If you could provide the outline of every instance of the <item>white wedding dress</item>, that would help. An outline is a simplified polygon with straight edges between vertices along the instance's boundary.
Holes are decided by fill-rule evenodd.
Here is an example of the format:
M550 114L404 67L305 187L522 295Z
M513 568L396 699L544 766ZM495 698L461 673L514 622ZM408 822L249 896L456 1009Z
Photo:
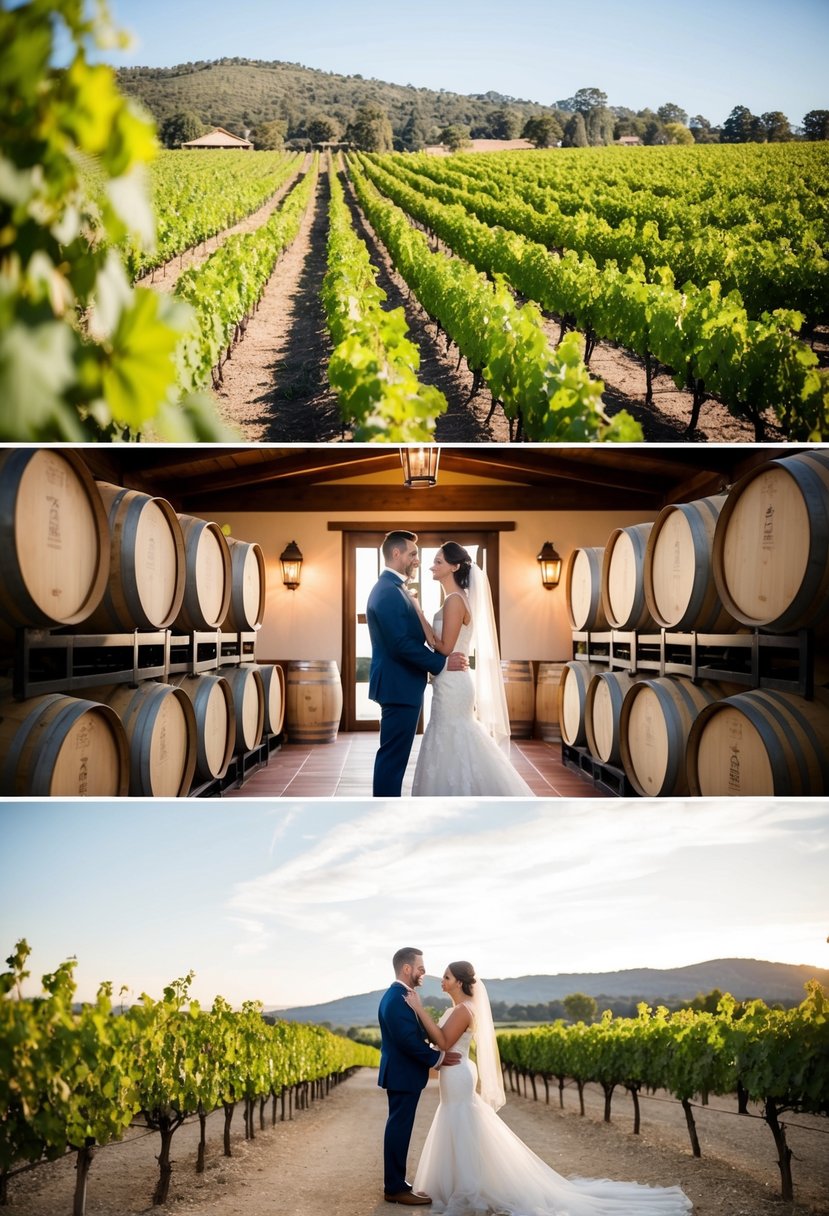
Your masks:
M479 796L534 797L532 790L511 765L508 756L491 737L475 716L475 684L471 671L450 671L445 668L432 681L432 702L430 718L422 738L412 788L413 796ZM454 650L469 655L472 641L472 622L462 625ZM433 626L437 638L442 636L443 608L435 614Z
M464 1057L458 1065L439 1069L440 1103L427 1136L414 1181L414 1189L433 1197L432 1211L450 1216L469 1216L490 1213L506 1216L680 1216L691 1211L691 1203L679 1187L661 1188L604 1179L564 1178L532 1152L476 1093L477 1070L468 1053L475 1029L469 1028L452 1047ZM452 1011L450 1007L439 1020L442 1027ZM472 1002L464 1002L472 1013Z

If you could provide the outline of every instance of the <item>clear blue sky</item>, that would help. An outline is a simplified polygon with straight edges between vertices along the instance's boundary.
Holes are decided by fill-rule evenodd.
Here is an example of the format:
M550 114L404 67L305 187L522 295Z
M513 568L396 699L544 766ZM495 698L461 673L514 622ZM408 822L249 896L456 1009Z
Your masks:
M231 5L212 0L110 0L116 23L136 35L133 50L110 58L113 63L160 66L233 56L290 61L325 70L462 93L497 92L546 104L571 96L580 87L600 87L612 105L655 108L669 100L718 124L740 103L756 113L780 109L797 125L811 108L829 108L829 2L816 0L701 0L689 5L671 5L662 0L586 0L579 4L555 4L547 0L497 0L423 0L415 6L380 0L238 0Z
M194 996L209 1003L218 992L230 1000L261 999L269 1006L319 1002L382 987L389 980L390 956L399 945L420 945L433 976L455 957L469 957L484 977L681 965L732 955L829 968L827 876L829 853L829 805L825 800L756 802L605 801L482 803L422 799L417 802L225 802L7 803L0 805L0 919L4 959L21 936L32 946L31 968L36 980L71 955L78 956L79 997L90 999L102 979L156 996L168 981L195 970Z

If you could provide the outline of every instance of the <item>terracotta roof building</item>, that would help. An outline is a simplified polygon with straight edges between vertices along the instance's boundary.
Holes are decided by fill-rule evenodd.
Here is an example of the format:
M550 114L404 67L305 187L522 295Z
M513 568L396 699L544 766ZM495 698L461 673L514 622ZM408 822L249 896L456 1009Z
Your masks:
M221 127L218 127L198 138L181 144L181 148L192 149L204 149L211 148L223 150L232 149L250 150L254 147L251 141L236 136Z

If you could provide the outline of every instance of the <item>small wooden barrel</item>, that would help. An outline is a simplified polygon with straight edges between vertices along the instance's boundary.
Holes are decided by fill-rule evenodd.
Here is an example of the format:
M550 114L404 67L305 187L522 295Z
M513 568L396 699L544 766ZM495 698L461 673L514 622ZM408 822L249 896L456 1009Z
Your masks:
M501 665L511 734L511 738L531 738L533 731L535 703L535 691L532 664L529 660L511 660L501 659Z
M829 451L812 451L774 460L749 472L733 487L720 514L714 538L713 555L714 578L722 602L735 619L752 627L784 632L813 626L829 617Z
M335 660L299 660L289 662L286 680L286 716L288 737L291 743L327 743L336 740L343 706L343 696L339 671Z
M605 615L612 628L620 630L645 630L657 628L649 612L644 592L644 560L647 543L653 524L644 523L615 530L610 536L606 545L602 573L602 601Z
M195 770L197 746L195 714L190 700L183 691L168 684L150 680L135 686L121 685L97 689L89 695L111 707L119 716L126 732L130 754L130 794L134 796L169 797L187 796Z
M174 623L181 629L193 631L218 629L227 616L231 592L231 556L227 541L217 524L192 517L178 515L184 537L186 561L186 575L183 603Z
M636 680L627 673L620 671L605 671L592 677L588 685L585 699L584 720L587 745L592 755L605 764L621 764L621 738L620 723L622 707L625 696Z
M231 556L231 593L228 613L222 625L223 630L230 632L240 632L260 629L264 618L266 598L266 570L263 552L259 545L254 542L245 542L231 538L227 538Z
M276 735L282 731L284 723L285 711L285 678L283 670L279 665L267 664L255 664L264 684L264 706L265 710L264 727L264 733Z
M561 736L564 742L572 746L582 746L586 744L585 712L587 689L592 678L607 671L606 667L577 660L573 660L564 664L560 678L558 707Z
M626 694L621 711L621 759L628 778L639 794L648 797L683 795L688 793L686 750L690 728L703 709L726 695L717 685L709 683L695 684L687 679L675 677L660 677L636 681Z
M258 668L252 664L242 664L237 667L225 668L225 675L231 691L235 712L236 734L236 752L249 751L257 747L262 740L265 718L265 692L263 680Z
M57 694L48 694L22 701L0 700L0 792L3 796L96 797L119 797L127 794L129 787L129 759L126 735L117 715L108 707L91 701Z
M536 686L535 715L535 730L543 741L558 741L561 736L559 725L558 693L561 676L565 662L539 662Z
M86 629L105 630L164 629L176 619L183 601L185 585L185 564L184 539L177 515L169 503L134 490L99 482L98 489L106 509L111 543L108 582L100 604L84 623Z
M659 625L671 630L693 630L705 632L722 632L738 628L734 618L723 608L713 576L713 541L717 521L726 499L726 495L718 495L683 504L668 505L656 519L647 542L644 565L644 594L651 616Z
M568 560L565 575L566 610L574 630L596 631L607 630L609 626L602 601L602 571L605 551L603 547L574 549Z
M225 775L234 752L236 736L235 710L230 687L225 677L206 673L194 675L179 675L171 678L170 683L184 692L192 702L196 723L196 776L203 781L215 780Z
M692 726L688 742L688 778L691 794L704 796L826 796L829 792L829 696L822 693L812 702L792 694L760 689L737 694L707 707L701 712Z
M110 542L105 510L99 493L81 457L70 449L18 448L0 452L0 636L11 638L15 628L69 626L82 621L97 606L106 588L110 556Z

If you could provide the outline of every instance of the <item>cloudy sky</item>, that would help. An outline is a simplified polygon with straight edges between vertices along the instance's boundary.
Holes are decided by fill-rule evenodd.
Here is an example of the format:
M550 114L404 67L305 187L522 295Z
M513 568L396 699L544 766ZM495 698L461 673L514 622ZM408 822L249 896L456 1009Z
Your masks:
M824 0L744 0L700 0L688 7L651 0L583 0L577 5L538 0L423 0L414 6L379 0L307 0L299 4L282 0L236 0L231 9L215 0L110 0L116 23L134 35L131 52L110 58L113 63L159 66L236 56L293 62L333 72L464 93L496 92L547 104L573 95L580 87L598 87L608 94L609 104L641 108L673 101L692 115L700 113L717 125L740 103L758 114L780 109L797 125L812 108L829 108L825 69L829 52L829 4Z
M36 979L74 954L81 999L91 998L101 980L156 996L171 979L195 970L194 996L208 1002L219 992L235 1003L259 998L269 1006L314 1003L382 987L390 977L389 957L400 944L422 946L431 975L454 957L469 957L484 977L688 964L732 955L828 967L829 804L825 800L697 802L602 801L483 803L427 800L351 802L21 803L0 805L0 920L6 956L21 936L32 946L31 969Z

